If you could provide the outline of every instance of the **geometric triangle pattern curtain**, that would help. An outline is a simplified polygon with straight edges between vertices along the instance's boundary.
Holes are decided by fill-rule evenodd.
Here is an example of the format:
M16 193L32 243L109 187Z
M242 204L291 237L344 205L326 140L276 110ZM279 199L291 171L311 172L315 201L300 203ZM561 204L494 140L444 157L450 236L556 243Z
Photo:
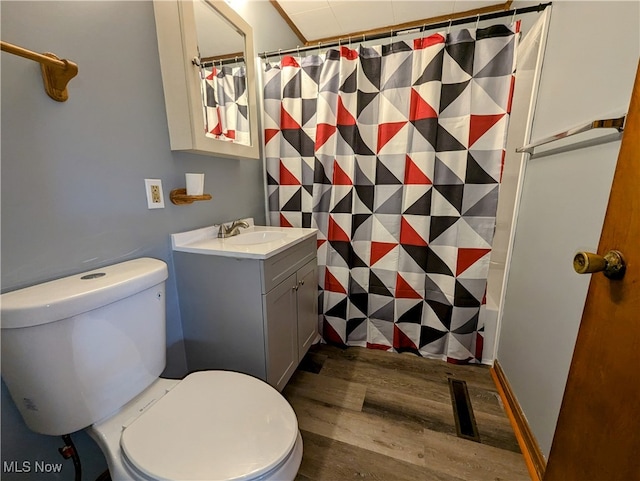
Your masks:
M264 77L265 147L270 218L272 225L317 227L321 323L326 342L408 352L455 362L478 362L482 357L483 335L482 313L513 86L518 22L512 26L498 25L481 29L468 29L379 46L328 50L324 56L284 57L278 65L265 65Z
M210 138L237 143L250 146L246 79L246 70L245 66L237 67L218 67L214 66L210 69L201 66L201 91L203 99L203 110L205 125L205 135Z

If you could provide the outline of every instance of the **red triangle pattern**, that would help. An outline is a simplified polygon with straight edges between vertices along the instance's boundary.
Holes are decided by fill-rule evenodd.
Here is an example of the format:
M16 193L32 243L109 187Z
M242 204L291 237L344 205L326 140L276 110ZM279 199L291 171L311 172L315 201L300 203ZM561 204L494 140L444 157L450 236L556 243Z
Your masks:
M501 119L507 114L501 113L503 114L487 115L470 115L469 147L470 147Z
M402 244L418 246L427 246L428 242L423 239L403 217L401 220L400 239L400 243Z
M476 332L476 336L475 343L476 341L475 350L475 357L480 360L482 359L483 350L484 344L484 339L481 333L482 332Z
M319 249L327 240L325 239L317 239L317 248Z
M491 252L491 249L481 248L459 248L458 253L456 271L456 276L460 275L460 274L466 270L475 263L481 258L488 253Z
M410 121L420 120L430 118L437 118L438 114L420 95L416 90L412 89L411 90L410 110L409 117Z
M302 128L292 116L285 110L284 106L281 106L280 128L281 130L290 129L294 129L298 130Z
M324 289L328 291L346 294L346 291L344 287L331 273L329 269L325 269L325 284Z
M399 244L395 243L378 242L372 241L371 244L370 265L374 264L383 257L387 254L395 247Z
M351 113L347 110L342 101L342 97L338 97L338 104L337 119L336 121L337 125L342 125L349 126L356 125L356 120Z
M265 144L267 144L271 139L277 135L280 130L278 129L265 129Z
M354 60L358 58L358 54L357 50L353 49L349 49L349 48L345 46L341 46L340 52L340 56L349 60Z
M393 347L396 349L400 349L401 348L417 350L417 348L414 342L396 325L394 325Z
M301 185L300 180L293 175L284 165L282 161L280 161L280 185Z
M283 214L280 214L280 227L293 227L293 226L286 218Z
M378 127L378 139L377 152L378 152L403 128L407 121L402 121L400 122L396 122L381 124Z
M427 48L427 47L441 43L445 43L445 38L441 35L436 33L425 38L420 38L414 39L414 49L418 50L421 49Z
M416 299L422 299L422 297L413 287L409 285L407 281L398 273L397 275L395 293L397 298Z
M344 345L344 340L335 330L327 320L324 320L323 325L323 337L330 343L340 345Z
M292 67L299 68L300 66L293 56L285 56L282 60L282 67Z
M405 174L404 183L407 185L429 185L433 183L422 170L415 164L411 158L407 154L405 164Z
M345 232L335 221L331 216L329 219L328 231L327 236L327 240L332 241L343 241L348 242L350 241L349 237Z
M316 133L315 150L318 150L336 131L336 125L324 124L322 123L317 125L316 129Z
M379 344L375 343L371 343L367 342L366 347L369 349L374 349L378 350L389 351L391 348L391 346L387 345Z
M340 166L336 160L334 160L333 179L333 185L353 185L352 181L348 174L344 172L344 171Z

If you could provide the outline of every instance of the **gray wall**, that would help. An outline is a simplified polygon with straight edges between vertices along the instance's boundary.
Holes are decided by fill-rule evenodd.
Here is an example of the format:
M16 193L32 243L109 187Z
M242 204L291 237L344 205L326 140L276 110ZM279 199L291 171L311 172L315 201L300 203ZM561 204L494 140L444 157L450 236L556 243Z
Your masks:
M254 217L257 223L264 223L263 170L260 160L235 160L170 152L152 5L149 1L27 2L2 1L0 5L2 40L41 52L50 51L79 64L79 75L69 83L69 101L58 104L44 93L38 64L3 52L1 70L1 162L2 292L142 256L156 257L168 262L170 271L167 288L167 328L168 362L165 376L176 377L184 376L186 368L178 302L170 245L170 234L241 217ZM57 438L34 434L27 429L2 383L2 460L62 462L56 448L62 444ZM246 13L247 20L254 26L257 50L295 46L296 39L268 2L258 2ZM184 186L184 172L205 172L205 190L213 195L213 201L175 207L168 199L169 190ZM83 432L74 437L81 453L87 480L94 479L107 466L98 448ZM162 178L166 209L147 210L143 178ZM35 476L39 479L73 479L72 463L67 460L60 476ZM35 479L33 474L2 473L2 479ZM258 25L259 18L270 23Z
M574 274L571 261L578 250L596 251L602 226L620 141L532 160L527 163L507 286L497 357L545 456L549 454L579 326L590 277ZM531 140L542 138L595 119L617 112L626 112L640 53L640 4L636 2L554 2Z

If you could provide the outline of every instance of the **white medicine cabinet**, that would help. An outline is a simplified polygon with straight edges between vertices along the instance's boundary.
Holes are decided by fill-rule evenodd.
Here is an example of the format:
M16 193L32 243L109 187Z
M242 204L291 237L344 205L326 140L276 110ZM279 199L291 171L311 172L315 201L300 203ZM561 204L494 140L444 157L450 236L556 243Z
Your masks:
M205 0L153 0L165 102L170 138L171 150L234 158L259 158L259 141L257 115L255 59L252 28L239 14L223 1ZM243 58L246 71L246 117L249 123L248 142L242 143L208 137L205 127L201 62L205 57L215 59L235 57Z

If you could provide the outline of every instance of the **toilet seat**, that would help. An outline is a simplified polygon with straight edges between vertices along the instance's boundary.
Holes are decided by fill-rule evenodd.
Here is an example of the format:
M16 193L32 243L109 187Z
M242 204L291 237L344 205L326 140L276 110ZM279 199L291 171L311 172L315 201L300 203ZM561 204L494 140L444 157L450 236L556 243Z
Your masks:
M147 478L176 480L203 479L247 480L259 477L275 469L287 459L294 448L298 435L297 419L292 408L277 390L260 380L247 375L228 371L204 371L191 374L124 428L120 440L120 447L128 465Z

